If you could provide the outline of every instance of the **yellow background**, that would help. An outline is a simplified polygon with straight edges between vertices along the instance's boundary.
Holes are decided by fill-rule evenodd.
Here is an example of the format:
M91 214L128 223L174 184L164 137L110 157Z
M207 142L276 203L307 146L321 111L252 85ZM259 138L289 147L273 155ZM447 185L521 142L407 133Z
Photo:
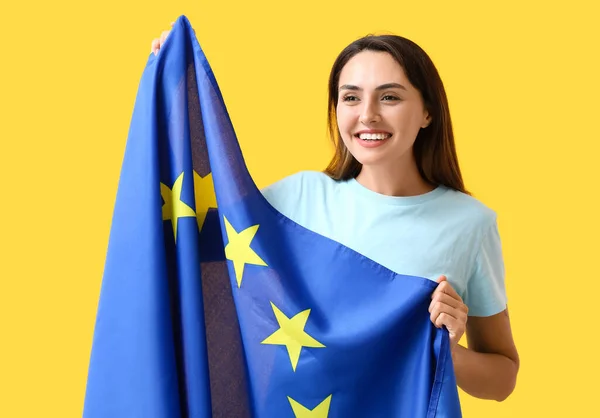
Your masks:
M353 39L371 32L392 32L412 38L432 56L447 86L460 160L468 189L498 212L506 259L509 306L522 363L516 392L504 403L477 400L461 393L465 417L599 417L597 326L599 320L598 227L599 75L599 11L595 1L530 2L309 0L292 3L284 1L69 1L29 2L2 4L0 12L0 220L0 417L81 417L90 347L114 201L133 103L152 39L181 14L189 16L216 74L252 174L260 187L301 169L322 169L332 151L325 137L326 86L329 69L337 53Z

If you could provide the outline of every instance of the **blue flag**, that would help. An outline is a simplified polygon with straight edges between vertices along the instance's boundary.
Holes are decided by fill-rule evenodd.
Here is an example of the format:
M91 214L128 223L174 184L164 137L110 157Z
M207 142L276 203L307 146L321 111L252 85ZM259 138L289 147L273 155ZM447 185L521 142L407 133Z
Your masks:
M179 18L157 57L150 57L141 79L131 123L115 206L95 328L83 414L85 418L203 418L212 417L235 418L461 417L460 406L446 329L435 328L429 318L428 307L436 284L424 278L396 274L345 246L301 227L270 206L257 188L247 170L217 82L186 17Z

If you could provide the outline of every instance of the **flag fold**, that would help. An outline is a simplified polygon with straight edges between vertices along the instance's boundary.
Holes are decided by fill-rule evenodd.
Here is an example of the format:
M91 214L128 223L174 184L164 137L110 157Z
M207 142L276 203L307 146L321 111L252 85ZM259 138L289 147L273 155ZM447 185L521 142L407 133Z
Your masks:
M180 16L158 55L149 58L138 89L118 188L95 327L83 415L87 418L108 417L120 418L215 417L237 418L460 417L460 406L446 329L435 328L429 318L428 308L436 283L424 278L397 274L347 247L304 228L282 215L266 201L248 173L227 109L210 66L186 17Z

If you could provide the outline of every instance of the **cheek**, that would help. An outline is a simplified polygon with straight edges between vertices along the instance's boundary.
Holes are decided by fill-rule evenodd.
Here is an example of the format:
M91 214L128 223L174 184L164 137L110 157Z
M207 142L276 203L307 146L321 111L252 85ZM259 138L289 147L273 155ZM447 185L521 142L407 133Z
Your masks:
M337 121L337 127L342 141L346 146L347 147L351 147L351 142L352 144L350 129L348 121L341 115L339 115Z
M349 131L351 131L355 125L355 119L354 112L347 108L341 107L337 109L336 115L338 128L343 137L349 135Z
M422 115L414 110L410 112L405 112L395 115L394 120L394 124L399 131L407 133L407 134L417 132L420 128L422 121Z

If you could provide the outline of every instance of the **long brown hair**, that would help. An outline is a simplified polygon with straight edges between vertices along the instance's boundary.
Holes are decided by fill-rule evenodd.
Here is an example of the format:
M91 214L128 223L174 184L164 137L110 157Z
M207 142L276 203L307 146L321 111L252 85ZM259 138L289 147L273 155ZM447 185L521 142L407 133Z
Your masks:
M438 72L432 61L425 51L412 41L397 35L369 35L353 42L342 51L335 61L330 74L328 88L328 133L335 146L334 156L325 170L326 174L336 180L346 180L356 177L363 167L350 153L341 139L337 123L336 110L338 102L339 79L342 69L352 57L365 50L389 53L403 69L409 81L421 94L426 108L432 119L430 124L419 131L413 147L414 156L420 174L425 180L434 185L443 185L467 194L459 167L446 92Z

